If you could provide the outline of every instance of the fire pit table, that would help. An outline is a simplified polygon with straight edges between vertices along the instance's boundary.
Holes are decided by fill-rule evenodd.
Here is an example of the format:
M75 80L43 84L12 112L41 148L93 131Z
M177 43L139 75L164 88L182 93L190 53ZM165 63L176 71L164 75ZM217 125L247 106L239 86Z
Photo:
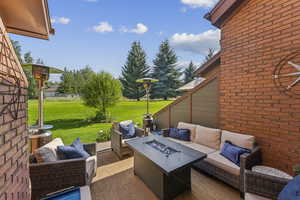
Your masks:
M150 136L131 140L126 142L134 152L134 172L161 200L169 200L174 198L183 192L191 190L191 165L194 163L206 158L206 154L200 152L187 147L160 136Z

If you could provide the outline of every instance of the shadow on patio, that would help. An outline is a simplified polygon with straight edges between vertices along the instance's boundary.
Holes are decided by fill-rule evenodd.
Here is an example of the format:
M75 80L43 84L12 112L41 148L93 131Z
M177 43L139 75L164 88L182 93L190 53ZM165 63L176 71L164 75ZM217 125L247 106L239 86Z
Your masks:
M97 170L97 176L93 179L93 183L91 185L92 198L95 200L133 200L156 200L158 199L138 177L134 176L133 171L133 157L127 159L121 160L118 159L112 151L102 153L98 153L98 166L100 166ZM175 199L178 200L240 200L239 192L232 188L212 178L193 170L192 171L192 191L179 196Z

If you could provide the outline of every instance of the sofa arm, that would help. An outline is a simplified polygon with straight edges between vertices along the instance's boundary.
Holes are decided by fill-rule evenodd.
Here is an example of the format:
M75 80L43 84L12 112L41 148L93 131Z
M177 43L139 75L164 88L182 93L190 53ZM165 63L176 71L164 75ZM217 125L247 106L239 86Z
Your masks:
M85 150L86 151L92 156L96 155L96 143L92 143L88 144L83 144L83 146Z
M29 164L30 177L32 186L32 193L33 199L39 199L50 193L67 188L75 186L82 186L87 184L86 173L86 163L85 159L81 158L82 159L76 159L64 160L53 162L44 163L36 164Z
M250 193L252 193L261 196L272 199L277 199L277 198L279 194L288 183L290 180L288 179L276 177L255 172L247 170L245 172L245 192Z
M143 137L145 134L144 130L141 128L136 127L135 130L136 135L139 137Z
M241 155L240 158L240 188L243 193L245 190L245 173L244 175L245 170L251 170L252 167L261 163L262 163L262 158L261 151L259 147L255 147L253 151L250 153L246 153Z
M122 143L122 133L117 130L113 128L111 130L111 146L114 147L121 147Z
M254 166L262 163L262 158L261 151L260 147L256 147L251 153L246 153L242 155L241 154L240 161L240 165L241 169L243 169L252 170L250 169Z

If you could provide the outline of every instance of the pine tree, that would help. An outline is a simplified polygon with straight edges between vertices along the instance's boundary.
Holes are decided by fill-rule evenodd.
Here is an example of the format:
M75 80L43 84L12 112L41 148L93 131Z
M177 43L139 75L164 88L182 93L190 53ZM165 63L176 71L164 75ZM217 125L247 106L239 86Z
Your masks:
M189 65L184 71L183 74L184 72L184 82L185 84L190 82L194 80L194 76L193 73L195 72L196 68L197 67L193 64L192 60Z
M144 50L143 50L139 41L134 41L132 44L131 49L127 57L127 61L126 63L122 68L122 75L120 79L121 82L123 86L123 96L124 96L130 99L136 99L139 101L141 97L145 96L145 91L142 85L142 84L136 82L137 79L139 79L147 77L149 73L150 69L146 62L146 54Z
M209 48L208 53L205 57L204 62L205 63L211 59L214 55L215 54L215 50L213 48Z
M169 41L165 39L160 46L159 51L159 52L153 62L154 64L153 70L152 77L159 80L159 82L155 83L153 86L151 93L151 98L162 98L166 100L167 99L171 97L176 97L179 93L175 90L178 89L181 85L180 76L182 75L181 71L178 69L176 64L177 62L177 57L174 51L169 45Z
M37 84L35 79L33 78L32 73L31 71L24 69L24 73L25 72L29 85L28 83L28 95L29 99L32 99L37 98ZM24 63L28 64L32 64L34 61L33 56L32 58L31 52L26 52L23 57Z

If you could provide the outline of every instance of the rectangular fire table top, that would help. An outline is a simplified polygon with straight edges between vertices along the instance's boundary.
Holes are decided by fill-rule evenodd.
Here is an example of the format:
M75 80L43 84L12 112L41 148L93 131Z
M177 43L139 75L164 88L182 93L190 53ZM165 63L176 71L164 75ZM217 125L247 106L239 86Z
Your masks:
M149 137L144 137L130 140L126 142L133 150L139 153L147 158L153 162L160 168L161 168L164 173L168 174L174 171L192 164L205 158L207 155L175 142L161 136L147 136Z

